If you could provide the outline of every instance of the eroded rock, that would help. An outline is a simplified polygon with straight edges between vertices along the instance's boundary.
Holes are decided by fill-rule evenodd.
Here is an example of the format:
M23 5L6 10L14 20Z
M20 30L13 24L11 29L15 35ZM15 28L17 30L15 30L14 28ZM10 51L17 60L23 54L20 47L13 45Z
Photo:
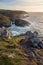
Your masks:
M18 26L24 27L25 26L29 26L30 24L30 23L24 20L20 19L16 19L15 21L15 25Z

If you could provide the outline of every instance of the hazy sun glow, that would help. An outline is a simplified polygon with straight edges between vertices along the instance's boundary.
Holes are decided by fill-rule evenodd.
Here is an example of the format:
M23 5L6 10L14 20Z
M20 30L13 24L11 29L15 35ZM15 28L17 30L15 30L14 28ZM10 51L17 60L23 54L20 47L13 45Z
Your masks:
M43 12L43 0L0 0L0 9L4 9L13 10L23 10L29 12Z

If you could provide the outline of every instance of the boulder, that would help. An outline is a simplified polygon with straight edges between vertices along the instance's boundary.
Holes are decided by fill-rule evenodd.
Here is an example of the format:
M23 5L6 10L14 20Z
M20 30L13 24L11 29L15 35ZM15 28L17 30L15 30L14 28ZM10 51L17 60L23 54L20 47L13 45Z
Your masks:
M30 24L30 23L24 20L20 19L16 19L15 21L15 25L18 26L24 27L25 26L29 26Z
M26 49L30 47L31 49L31 47L36 48L43 48L43 44L41 40L40 42L40 40L37 36L37 35L31 32L29 36L25 39L22 41L21 40L21 45L26 48Z

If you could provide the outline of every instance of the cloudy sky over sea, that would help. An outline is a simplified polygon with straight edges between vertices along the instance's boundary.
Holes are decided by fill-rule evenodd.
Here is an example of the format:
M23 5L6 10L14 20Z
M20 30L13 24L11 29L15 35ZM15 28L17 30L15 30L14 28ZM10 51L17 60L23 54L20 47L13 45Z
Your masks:
M43 12L43 0L0 0L0 9L4 9L17 10L24 10L30 12L30 11L32 12L36 11L35 12L39 11L37 12Z

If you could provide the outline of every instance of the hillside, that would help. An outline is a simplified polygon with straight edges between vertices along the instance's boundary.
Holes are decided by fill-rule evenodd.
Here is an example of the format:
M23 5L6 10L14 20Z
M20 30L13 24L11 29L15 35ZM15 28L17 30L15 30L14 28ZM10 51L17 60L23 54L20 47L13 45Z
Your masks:
M23 15L28 13L24 11L18 11L6 10L0 10L0 14L2 14L8 17L10 17L10 18L13 22L15 19L16 18L21 18L25 16Z
M23 39L24 41L24 43L27 38L27 36L26 35L22 35L20 36L13 37L12 39L1 38L0 36L0 65L43 65L43 49L41 48L37 49L39 48L35 48L29 47L26 49L28 43L28 46L31 44L26 42L24 46ZM23 45L22 47L21 43L22 41Z
M0 27L4 26L7 27L11 25L11 19L10 21L9 17L5 16L1 14L0 15Z

